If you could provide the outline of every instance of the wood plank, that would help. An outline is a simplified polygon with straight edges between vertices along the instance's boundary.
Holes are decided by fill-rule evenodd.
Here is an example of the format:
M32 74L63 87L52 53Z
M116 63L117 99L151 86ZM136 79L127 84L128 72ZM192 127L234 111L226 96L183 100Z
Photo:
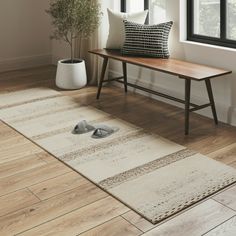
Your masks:
M2 80L0 80L0 84L3 89L7 88L8 90L14 86L19 90L19 87L23 86L28 87L29 85L33 85L39 87L39 83L49 83L53 81L52 79L55 75L54 71L47 76L43 75L42 73L40 74L35 74L33 75L32 73L30 74L18 77L17 80L20 80L21 84L21 85L16 83L14 84L11 82L12 78L7 80L8 79ZM3 92L4 91L0 92L3 93Z
M98 235L107 236L133 236L140 235L143 233L131 224L129 223L121 217L117 217L95 228L84 233L80 234L80 236L100 236Z
M0 122L0 134L5 133L9 128L6 124L1 121Z
M235 215L234 211L210 199L195 207L185 212L166 222L162 224L148 232L143 235L148 236L164 235L179 236L183 236L183 231L185 235L198 236L204 234L210 229L214 227Z
M46 162L41 159L39 155L30 155L26 157L21 159L18 159L11 161L3 163L0 166L0 178L11 176L34 168L41 166L46 165Z
M29 142L29 140L25 138L18 132L11 127L7 125L0 120L0 147L1 149L4 148L14 147L14 144L23 144L27 142Z
M103 198L107 197L107 194L92 184L88 183L79 187L75 189L56 196L26 208L0 218L0 235L5 235L3 236L18 234L16 233L22 232L49 221L53 219L80 208ZM94 218L97 216L95 208L93 208Z
M2 140L6 137L5 136L9 137L7 136L17 135L18 133L14 130L10 128L10 127L0 120L0 138L1 138L0 140Z
M143 232L145 232L157 226L153 224L148 221L135 212L131 210L130 211L126 213L123 215L121 216L129 222L136 226L139 229Z
M39 75L44 76L46 75L49 76L53 73L54 75L56 67L57 66L52 65L48 65L46 66L42 66L31 68L22 69L18 70L14 70L10 71L0 72L0 82L7 80L7 81L10 80L12 81L12 84L22 84L21 81L24 77L28 77L32 80L35 75Z
M219 194L214 196L213 199L214 199L218 202L221 203L226 206L236 211L236 186L234 186L230 188L225 191L224 191Z
M20 144L24 144L29 141L18 133L18 132L14 130L10 127L5 124L1 121L0 122L0 149L8 148L14 146L13 144L20 145Z
M88 52L107 58L109 58L120 61L143 67L162 72L186 78L190 78L199 81L206 78L210 78L218 76L232 73L232 71L228 71L223 69L211 67L207 66L180 60L174 59L161 59L144 57L126 56L122 55L119 50L114 50L99 49L93 50Z
M234 128L231 132L227 129L218 129L217 127L213 127L211 128L206 128L206 131L207 129L209 133L205 138L204 136L206 135L201 134L202 137L198 140L195 141L193 140L187 144L183 143L183 145L195 150L199 150L199 152L208 156L211 153L217 150L233 144L236 142L236 137ZM191 138L195 139L194 134Z
M69 190L73 189L86 183L88 183L88 180L87 180L76 172L71 172L54 178L35 185L29 187L30 191L32 191L36 196L42 200L44 200Z
M71 171L69 168L64 165L60 163L50 163L45 165L44 165L15 175L3 178L0 179L0 196L4 195L17 190L25 188L34 184L39 183L46 180L66 173Z
M18 139L22 139L23 140L19 140L24 142L24 139L20 138L23 137L16 131L2 121L0 119L0 145L5 142L12 139L16 139L15 141L18 141L18 140ZM8 144L12 146L13 143ZM1 148L5 146L0 146Z
M128 211L128 208L118 201L111 197L106 198L101 200L72 212L49 222L32 229L19 235L26 235L24 236L34 235L32 236L39 235L41 236L46 235L55 235L59 236L72 235L77 235L97 226L118 216Z
M41 160L46 162L49 163L55 162L58 163L59 161L58 159L45 151L40 152L42 153L35 154L39 156Z
M215 160L220 161L224 163L229 165L234 162L236 161L236 143L234 143L232 144L227 146L223 148L209 154L208 156L215 159Z
M0 216L4 216L5 215L23 208L28 207L40 201L37 197L32 194L29 190L25 189L12 193L1 197L0 198Z
M236 216L234 217L233 217L225 222L204 235L205 236L235 236L236 234Z
M14 85L6 83L0 83L0 88L1 86L4 90L5 91L0 93L2 94L12 92L18 91L21 90L30 89L38 87L44 87L46 83L47 85L47 87L53 89L54 87L55 81L51 79L47 79L47 81L45 80L37 81L33 82L25 82L24 84L20 85Z
M24 144L12 147L8 147L3 149L0 149L0 164L3 163L14 160L26 157L27 156L34 154L37 154L42 152L42 149L27 140Z
M1 137L0 142L0 148L1 150L4 149L11 147L15 147L14 146L13 144L22 145L28 142L28 140L23 138L21 135L17 134L18 135L14 134L10 134L12 135L9 135L9 137ZM10 127L9 129L11 129Z

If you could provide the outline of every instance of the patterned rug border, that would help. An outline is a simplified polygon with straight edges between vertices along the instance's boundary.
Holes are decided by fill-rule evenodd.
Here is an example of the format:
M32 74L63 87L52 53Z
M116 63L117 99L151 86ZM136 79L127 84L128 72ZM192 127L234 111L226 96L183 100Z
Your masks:
M185 148L184 149L155 160L129 170L111 177L98 183L101 187L107 190L111 188L113 188L123 183L124 181L125 180L129 180L128 181L151 172L158 169L162 167L164 167L170 164L188 157L190 157L198 153L192 150Z
M235 181L228 185L224 187L223 187L215 192L214 192L211 194L192 203L192 205L186 206L184 206L171 214L160 219L153 220L147 217L143 214L140 212L139 212L132 207L128 204L118 197L115 196L108 192L108 190L102 188L95 183L95 185L116 199L129 208L135 212L139 215L143 217L143 218L151 223L156 226L156 225L160 223L164 223L165 221L177 216L185 212L210 199L214 196L219 194L224 191L225 191L233 186L236 186L236 179ZM84 177L90 181L90 182L94 183L85 176L81 175ZM77 170L76 172L80 174ZM72 169L74 170L73 167Z
M63 97L65 95L60 94L56 95L57 94L53 95L47 96L43 98L39 98L31 99L32 100L22 102L16 103L9 105L1 106L0 109L5 109L14 107L26 104L34 103L35 102L44 100L51 99L59 97Z

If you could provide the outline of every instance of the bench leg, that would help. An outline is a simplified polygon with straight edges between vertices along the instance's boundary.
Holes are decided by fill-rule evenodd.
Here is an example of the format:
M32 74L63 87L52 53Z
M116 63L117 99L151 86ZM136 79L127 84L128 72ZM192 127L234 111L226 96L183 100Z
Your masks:
M218 124L218 120L216 111L214 99L212 89L211 83L210 79L206 79L205 81L208 94L210 103L211 104L212 112L216 126Z
M100 97L100 95L104 79L105 75L108 62L108 58L106 56L103 61L103 64L101 74L98 88L97 95L97 99L101 98Z
M191 85L191 80L189 79L185 79L185 135L188 135L189 133L189 124L190 108L190 101Z
M124 62L122 62L123 72L124 81L124 85L125 93L127 93L127 64Z

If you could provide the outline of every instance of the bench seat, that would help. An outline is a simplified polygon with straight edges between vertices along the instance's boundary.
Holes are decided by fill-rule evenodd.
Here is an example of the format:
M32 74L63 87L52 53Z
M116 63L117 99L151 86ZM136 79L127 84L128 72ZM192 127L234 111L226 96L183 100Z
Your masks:
M189 134L189 113L195 111L211 106L215 124L218 124L218 120L215 105L210 79L232 73L233 72L227 70L203 65L175 59L165 59L153 58L130 56L125 56L121 54L119 50L96 49L88 52L99 56L103 58L103 66L99 83L98 91L97 95L97 99L99 99L103 83L110 81L116 81L124 84L125 92L127 92L127 87L129 86L138 89L178 102L185 104L185 135ZM127 63L157 71L177 76L181 79L185 79L185 98L184 100L165 94L145 88L139 86L134 84L128 83L127 78ZM198 81L205 81L208 94L209 98L209 103L201 105L197 105L190 102L191 80ZM108 61L110 59L116 60L122 62L123 70L123 76L116 78L106 80L104 79Z

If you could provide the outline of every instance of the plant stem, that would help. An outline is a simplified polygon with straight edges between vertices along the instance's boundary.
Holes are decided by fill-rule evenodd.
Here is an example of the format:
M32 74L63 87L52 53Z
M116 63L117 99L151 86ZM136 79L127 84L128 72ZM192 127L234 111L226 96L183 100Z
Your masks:
M81 46L82 42L81 41L81 36L78 36L77 39L76 50L78 59L79 58L81 58Z
M73 45L73 35L71 32L71 46L70 44L71 48L71 62L73 63L74 62L74 58Z

